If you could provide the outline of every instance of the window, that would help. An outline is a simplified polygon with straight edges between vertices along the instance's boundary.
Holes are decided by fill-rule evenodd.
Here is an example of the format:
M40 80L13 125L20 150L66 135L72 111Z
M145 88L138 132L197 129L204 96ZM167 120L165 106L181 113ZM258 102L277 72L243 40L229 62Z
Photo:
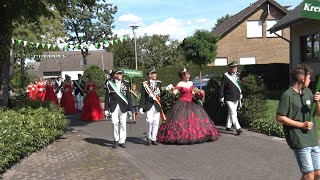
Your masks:
M215 66L223 66L227 65L227 58L221 58L217 57L214 62L215 64Z
M243 58L240 58L240 63L241 65L252 64L256 64L256 60L255 57L247 57Z
M266 20L267 29L266 27L267 32L266 33L267 37L279 37L275 34L281 35L279 36L282 36L282 30L277 31L276 34L274 33L271 34L270 31L268 31L270 28L274 26L277 22L277 20L268 20L267 22Z
M301 37L301 58L302 62L307 61L320 61L320 49L319 51L320 43L320 33L315 33L317 34L313 34L306 36Z
M247 21L247 38L255 38L262 37L262 21Z

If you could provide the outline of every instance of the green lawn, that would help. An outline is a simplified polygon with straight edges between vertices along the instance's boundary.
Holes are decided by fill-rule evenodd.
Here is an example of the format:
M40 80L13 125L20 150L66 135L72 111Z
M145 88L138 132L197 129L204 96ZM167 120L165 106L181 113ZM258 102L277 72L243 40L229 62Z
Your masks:
M277 100L267 100L267 102L268 112L267 112L269 116L275 119L276 113L276 111L278 104L279 101ZM318 116L316 116L317 130L318 138L320 138L320 117Z

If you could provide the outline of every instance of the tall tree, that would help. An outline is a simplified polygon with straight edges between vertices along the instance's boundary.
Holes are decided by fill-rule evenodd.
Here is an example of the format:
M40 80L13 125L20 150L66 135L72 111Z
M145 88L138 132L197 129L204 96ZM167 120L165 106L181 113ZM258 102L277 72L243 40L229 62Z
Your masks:
M11 39L14 28L13 26L13 22L37 22L41 16L49 17L53 15L51 11L46 7L55 7L59 12L63 12L66 10L69 0L14 0L2 0L0 4L0 40L0 64L1 62L0 71L0 107L7 106L9 93L8 94L9 84L10 58ZM83 0L84 2L89 3L94 0Z
M191 36L187 38L183 41L182 48L184 49L184 53L187 61L191 62L190 61L199 66L200 74L200 89L202 89L201 82L201 67L206 65L210 63L215 59L217 52L216 53L217 47L218 37L214 35L210 32L205 30L196 30L196 32Z
M180 42L176 40L171 40L168 35L153 35L149 36L145 35L142 37L137 38L138 69L148 68L152 66L159 67L181 67L186 65L186 63L182 50L178 48L180 44ZM135 57L134 40L124 42L116 45L115 43L111 50L114 54L114 65L117 67L134 69L135 65Z
M63 26L61 17L58 11L57 11L52 8L48 7L51 12L52 10L53 16L49 18L43 16L39 18L39 22L30 23L26 22L18 23L16 22L12 25L14 26L13 39L18 40L23 40L20 44L16 41L12 48L14 53L14 63L20 67L19 73L21 78L20 84L21 88L25 87L28 82L24 79L26 79L25 68L26 68L25 63L26 58L30 58L34 57L34 55L38 54L42 54L42 51L48 51L48 47L45 47L45 50L40 44L37 48L36 43L54 44L55 44L58 37L65 37L66 33ZM58 50L58 48L55 49Z
M218 19L217 20L216 25L215 23L214 28L221 24L225 21L229 19L231 17L233 17L231 15L227 14L226 15Z
M105 0L101 1L91 1L89 5L86 1L80 0L72 0L68 5L66 15L64 18L64 23L69 35L68 41L72 44L80 49L82 54L84 68L87 64L87 57L89 53L88 49L90 44L94 44L96 42L104 42L112 38L112 31L114 19L113 15L117 12L117 6L113 6L112 4L108 4Z

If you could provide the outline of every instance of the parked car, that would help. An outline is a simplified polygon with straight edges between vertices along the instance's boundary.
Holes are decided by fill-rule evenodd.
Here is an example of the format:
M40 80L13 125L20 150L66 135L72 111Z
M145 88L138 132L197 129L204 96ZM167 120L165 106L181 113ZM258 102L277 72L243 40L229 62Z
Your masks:
M208 82L212 77L218 77L216 76L222 77L222 75L218 74L206 74L208 75L201 76L201 79L202 89L205 90ZM192 81L194 85L194 87L198 87L196 88L200 89L200 79L197 75L197 77L195 77Z

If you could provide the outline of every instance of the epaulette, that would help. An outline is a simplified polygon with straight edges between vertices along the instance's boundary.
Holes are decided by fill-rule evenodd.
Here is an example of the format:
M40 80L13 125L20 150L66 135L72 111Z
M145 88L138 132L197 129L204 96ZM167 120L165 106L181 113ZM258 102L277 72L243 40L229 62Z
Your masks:
M128 80L124 80L126 82L130 82Z
M160 80L156 80L156 82L160 82L161 84L161 81Z
M148 83L148 81L143 81L143 83Z

